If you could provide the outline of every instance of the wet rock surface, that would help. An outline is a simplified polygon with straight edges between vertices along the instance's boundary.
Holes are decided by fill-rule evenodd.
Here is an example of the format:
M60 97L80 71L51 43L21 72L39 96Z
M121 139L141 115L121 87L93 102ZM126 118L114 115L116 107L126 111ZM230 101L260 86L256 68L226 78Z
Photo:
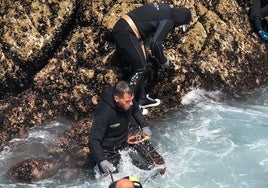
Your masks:
M1 1L0 16L0 138L0 146L6 145L13 138L23 137L29 128L42 125L42 123L64 116L78 121L67 134L58 140L62 143L56 146L54 152L65 150L72 146L79 147L79 155L83 157L78 160L81 167L85 162L86 156L89 152L87 145L93 111L99 103L99 97L104 88L108 85L113 85L116 81L124 78L125 70L119 62L116 66L109 63L115 49L115 47L110 38L110 32L113 25L123 14L134 8L150 1L111 1L61 0L53 1L45 0L23 1L17 0L15 1ZM253 31L248 19L250 4L239 0L230 1L226 0L213 1L201 0L191 1L165 1L172 6L184 6L191 9L192 15L192 20L187 32L183 33L179 28L169 35L163 46L166 54L172 61L172 67L167 70L155 69L156 75L152 75L153 80L149 87L151 96L159 97L163 102L160 106L150 110L148 119L163 115L171 108L179 107L181 99L186 93L196 88L203 88L207 90L220 90L229 95L236 95L249 92L265 82L268 74L267 57L264 45ZM14 167L12 177L21 180L18 172L30 171L25 163L21 163L21 165ZM41 162L36 159L25 161L32 166L40 164L40 169L45 171L51 167L49 162ZM35 178L29 173L29 179L42 179L38 172ZM70 138L75 142L69 143Z

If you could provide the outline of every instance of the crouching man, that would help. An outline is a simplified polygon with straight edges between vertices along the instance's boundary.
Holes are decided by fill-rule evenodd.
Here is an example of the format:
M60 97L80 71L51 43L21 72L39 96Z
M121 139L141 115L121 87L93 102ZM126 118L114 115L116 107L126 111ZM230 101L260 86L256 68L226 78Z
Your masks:
M142 134L151 137L151 131L140 109L138 103L134 99L134 94L130 87L128 83L124 81L120 81L113 87L111 86L105 89L102 96L102 101L94 113L93 124L89 136L89 143L90 153L89 158L90 166L93 167L97 166L100 172L106 174L116 171L116 170L121 158L119 151L124 149L128 146L127 142L129 131L129 126L132 116L140 127Z

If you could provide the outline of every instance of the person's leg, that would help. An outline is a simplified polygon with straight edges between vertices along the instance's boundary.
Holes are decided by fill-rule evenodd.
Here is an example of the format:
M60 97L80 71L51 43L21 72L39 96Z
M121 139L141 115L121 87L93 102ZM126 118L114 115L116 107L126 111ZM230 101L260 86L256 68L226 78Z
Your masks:
M93 159L92 155L90 153L88 157L85 165L87 168L88 175L90 179L95 179L96 171L95 173L94 169L96 165L96 163Z
M151 62L148 62L145 69L144 84L141 88L141 92L140 90L141 95L139 103L141 108L144 109L150 107L158 106L160 104L160 100L158 99L154 99L150 97L148 93L148 89L151 90L148 88L152 87L152 83L154 79L155 80L156 77L153 78L155 72L153 72L155 67L152 66Z
M141 106L142 107L149 107L156 106L160 104L160 100L155 100L151 98L147 95L145 90L146 86L145 80L146 74L146 70L147 62L139 40L138 40L134 34L126 30L126 31L118 33L114 36L114 40L117 45L118 49L122 51L124 55L126 55L128 62L130 62L132 67L132 74L129 81L130 85L133 89L134 91L135 99Z
M144 80L145 72L146 60L142 49L139 41L134 34L128 31L124 31L119 33L114 36L114 40L118 47L120 51L124 53L124 56L125 54L129 63L130 61L132 68L132 75L131 75L129 80L130 84L134 91L136 101L137 100L138 101L141 96L142 86L144 86Z

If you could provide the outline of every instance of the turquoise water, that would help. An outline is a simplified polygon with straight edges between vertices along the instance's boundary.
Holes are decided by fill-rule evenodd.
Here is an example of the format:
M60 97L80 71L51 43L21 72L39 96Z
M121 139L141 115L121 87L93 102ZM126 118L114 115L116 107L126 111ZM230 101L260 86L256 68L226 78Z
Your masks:
M154 143L164 156L166 160L168 172L165 176L157 180L150 182L150 187L160 187L171 188L180 187L213 188L217 187L221 188L225 187L232 188L242 187L257 188L263 188L268 187L268 107L266 97L268 93L263 88L262 93L254 102L235 102L233 101L217 102L206 99L200 96L198 91L190 93L187 100L184 109L170 113L169 117L162 121L154 124L155 136Z
M268 188L268 182L268 87L263 87L257 91L246 101L227 100L220 102L214 101L203 96L201 90L194 91L186 95L183 100L183 107L179 110L170 111L166 117L161 119L155 119L152 123L153 136L151 141L160 154L165 158L167 170L163 176L147 179L154 171L143 171L132 166L129 158L126 152L122 153L124 161L122 165L122 172L113 176L115 180L126 175L135 175L143 184L144 188L243 188ZM15 184L7 180L3 170L0 174L0 187L15 187L19 185L27 187L74 187L107 188L111 181L110 177L100 178L94 181L88 179L85 171L79 171L77 168L78 178L72 181L65 182L57 176L32 184ZM0 169L7 169L10 162L10 157L14 161L17 155L7 146L0 154ZM43 143L42 139L44 132L37 131L31 134L37 136L39 145ZM32 141L25 146L21 155L27 155L31 150L26 148L34 141ZM51 124L62 125L58 122L52 122Z

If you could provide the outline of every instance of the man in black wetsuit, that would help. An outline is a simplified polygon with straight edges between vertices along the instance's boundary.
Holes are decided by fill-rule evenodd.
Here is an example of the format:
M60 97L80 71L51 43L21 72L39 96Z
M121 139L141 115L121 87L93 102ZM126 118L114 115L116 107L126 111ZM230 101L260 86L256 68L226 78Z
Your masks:
M253 0L253 2L251 8L249 17L251 22L252 23L254 28L264 42L267 44L268 40L268 26L267 21L264 17L268 16L268 0Z
M113 87L109 87L105 89L102 97L102 101L94 113L93 124L90 131L89 138L89 147L90 151L89 162L90 167L93 168L97 164L98 167L101 173L109 174L109 173L114 171L119 163L121 157L118 151L124 149L127 145L127 140L129 132L129 128L128 127L132 116L140 127L143 135L151 136L151 131L141 111L137 102L133 100L134 94L128 83L124 81L120 81Z
M169 5L161 3L153 3L151 4L146 4L131 11L118 20L114 27L112 32L113 40L117 46L116 57L121 57L125 56L127 60L132 66L132 74L130 78L130 84L133 89L134 87L135 99L139 102L140 106L144 108L158 105L160 101L155 100L146 95L145 88L145 84L146 68L147 64L143 41L147 41L149 45L153 56L157 59L158 63L161 67L169 67L171 61L164 55L161 44L165 40L167 36L175 27L187 24L189 24L191 17L191 13L189 9L183 7L179 8L171 8Z

